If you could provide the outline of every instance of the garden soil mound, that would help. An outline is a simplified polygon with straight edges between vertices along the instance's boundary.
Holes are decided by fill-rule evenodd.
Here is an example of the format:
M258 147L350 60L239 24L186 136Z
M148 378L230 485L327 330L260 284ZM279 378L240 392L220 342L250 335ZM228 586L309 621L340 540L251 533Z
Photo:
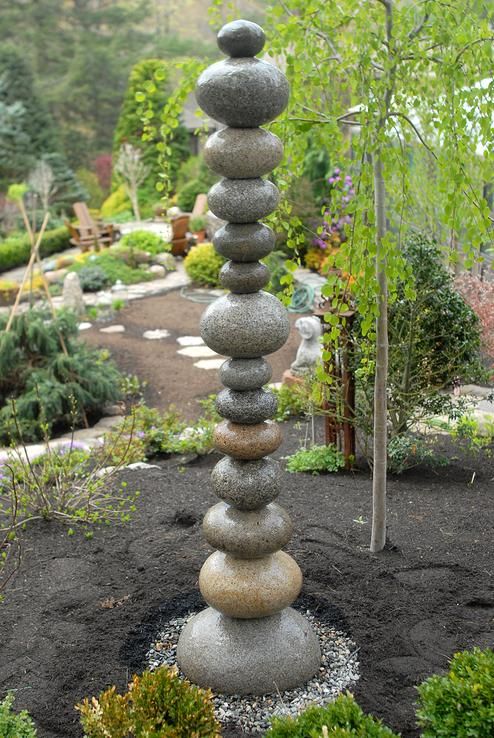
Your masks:
M371 487L368 471L322 476L286 475L280 500L294 518L296 532L288 549L305 573L304 594L316 607L332 608L336 625L346 630L360 649L361 679L355 691L359 703L406 737L419 736L414 724L415 685L431 674L445 669L453 651L478 645L486 648L494 643L493 547L494 499L492 492L494 469L492 461L480 463L453 458L453 449L444 449L451 457L450 465L437 474L421 468L389 481L389 547L379 555L369 554ZM209 550L201 535L200 518L215 500L207 483L216 455L186 463L177 457L158 461L159 468L122 472L130 488L142 491L137 511L130 525L98 529L91 541L81 532L69 537L65 527L50 522L34 524L24 535L21 568L8 586L4 603L0 605L0 696L8 689L16 690L16 707L29 709L37 724L39 738L80 738L83 734L73 705L115 683L122 690L134 672L142 667L145 651L161 621L197 602L197 577ZM292 422L284 425L285 441L278 458L299 446L305 429ZM229 738L246 735L228 728L223 734Z

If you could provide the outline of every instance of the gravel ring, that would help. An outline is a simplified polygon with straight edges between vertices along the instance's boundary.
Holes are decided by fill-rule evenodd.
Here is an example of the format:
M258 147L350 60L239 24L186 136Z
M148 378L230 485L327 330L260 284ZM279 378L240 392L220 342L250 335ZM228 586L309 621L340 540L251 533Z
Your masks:
M357 682L359 678L359 663L357 659L358 649L353 641L329 623L315 617L307 610L305 614L318 636L321 645L322 661L319 674L300 688L261 696L247 696L214 694L213 699L217 719L224 725L255 733L262 733L270 727L270 719L275 716L296 716L311 704L322 706L333 700L344 689ZM176 665L176 649L179 636L187 621L197 613L191 611L184 617L174 617L162 625L146 655L147 667L152 670L164 665L172 666Z

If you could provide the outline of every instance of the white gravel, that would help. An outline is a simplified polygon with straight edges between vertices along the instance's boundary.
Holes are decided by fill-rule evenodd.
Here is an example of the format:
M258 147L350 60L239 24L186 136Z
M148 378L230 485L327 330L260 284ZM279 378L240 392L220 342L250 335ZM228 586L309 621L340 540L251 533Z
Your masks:
M247 732L262 733L268 728L272 717L289 715L295 716L311 704L324 705L331 701L343 690L356 683L359 678L359 664L357 658L358 649L353 641L328 623L317 619L307 610L306 614L319 638L322 652L322 663L318 674L301 688L261 696L215 695L213 699L218 720L223 724L239 728ZM153 669L165 665L176 665L176 649L180 632L186 623L195 613L190 612L186 617L170 619L161 629L151 645L146 657L149 668Z

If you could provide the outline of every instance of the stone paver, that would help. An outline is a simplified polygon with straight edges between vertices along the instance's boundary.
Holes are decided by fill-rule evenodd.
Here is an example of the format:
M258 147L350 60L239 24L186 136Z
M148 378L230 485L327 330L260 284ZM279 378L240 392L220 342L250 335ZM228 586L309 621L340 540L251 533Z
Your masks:
M161 339L168 338L170 335L169 331L165 329L156 329L154 330L148 330L143 333L143 338L150 340L157 340Z
M207 370L218 369L221 367L225 360L224 358L220 358L216 359L202 359L194 363L193 365L198 368Z
M217 352L204 345L197 346L189 346L178 350L177 353L181 355L188 356L194 358L203 358L214 357L218 356Z
M124 326L120 324L116 324L118 325L114 325L108 326L104 328L100 328L99 331L102 333L110 334L123 333L125 332L125 326Z
M204 345L203 339L199 336L182 336L177 338L177 342L182 346L193 346Z

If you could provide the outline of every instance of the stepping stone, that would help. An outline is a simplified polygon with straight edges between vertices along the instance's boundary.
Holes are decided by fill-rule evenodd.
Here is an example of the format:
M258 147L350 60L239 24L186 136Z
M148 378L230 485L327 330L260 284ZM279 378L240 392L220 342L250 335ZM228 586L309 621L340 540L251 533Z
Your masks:
M199 346L189 346L178 350L177 353L185 356L189 356L195 358L201 358L214 357L219 355L208 347L204 345Z
M88 322L81 322L78 326L78 330L81 331L87 330L88 329L92 327L92 324Z
M101 332L109 334L121 333L125 332L125 327L122 325L119 324L115 325L109 326L105 328L101 328L100 331Z
M193 346L204 345L203 339L199 336L182 336L177 338L177 342L182 346Z
M199 361L194 363L194 366L199 368L208 370L209 369L219 369L224 362L224 358L219 358L217 359L203 359Z
M143 333L143 338L151 340L156 340L166 338L170 336L169 330L164 329L157 329L153 330L148 330Z

